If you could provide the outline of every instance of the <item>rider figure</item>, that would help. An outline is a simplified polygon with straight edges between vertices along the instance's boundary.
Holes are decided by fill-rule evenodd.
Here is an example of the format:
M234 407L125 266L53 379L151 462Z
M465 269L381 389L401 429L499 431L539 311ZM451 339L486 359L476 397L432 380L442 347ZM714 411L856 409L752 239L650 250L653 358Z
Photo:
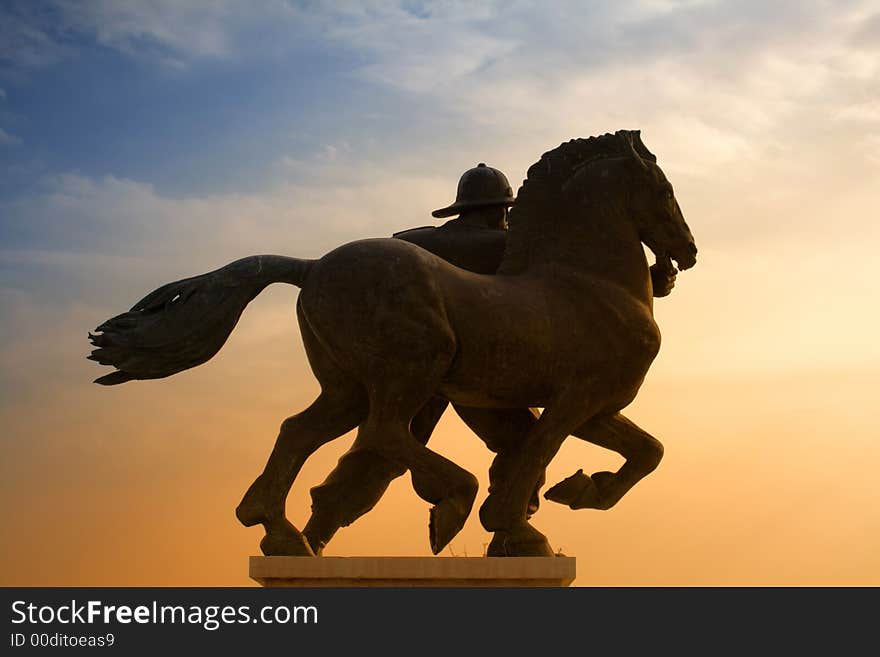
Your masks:
M500 171L482 163L462 174L459 182L456 201L450 205L432 212L433 217L442 218L459 215L437 228L431 226L406 230L393 234L395 238L414 243L457 266L476 273L495 274L501 263L505 252L508 208L516 203L513 193L506 176ZM667 296L674 286L676 270L667 259L652 266L650 270L655 298Z
M468 170L462 175L459 183L456 201L450 205L432 212L433 216L439 218L459 215L437 228L431 227L416 228L395 233L394 237L416 244L455 265L467 270L483 274L495 274L500 264L505 250L508 207L515 203L513 192L504 174L500 171L481 163L476 167Z
M516 203L509 181L501 171L481 163L460 176L455 203L432 212L436 218L458 216L438 227L422 227L394 233L394 237L417 245L459 267L479 274L494 274L500 266L505 251L508 208ZM375 506L392 480L406 472L400 466L370 451L349 451L341 457L336 467L322 484L311 489L312 515L302 531L314 551L318 555L339 528L348 525ZM533 409L479 409L454 405L457 415L498 455L490 468L490 485L505 476L507 448L516 449L539 416ZM412 420L411 430L416 439L425 445L450 402L434 396ZM667 296L673 287L676 273L670 264L658 263L650 268L655 296ZM542 475L529 503L529 516L538 509L538 491L545 481ZM490 557L495 546L490 545Z

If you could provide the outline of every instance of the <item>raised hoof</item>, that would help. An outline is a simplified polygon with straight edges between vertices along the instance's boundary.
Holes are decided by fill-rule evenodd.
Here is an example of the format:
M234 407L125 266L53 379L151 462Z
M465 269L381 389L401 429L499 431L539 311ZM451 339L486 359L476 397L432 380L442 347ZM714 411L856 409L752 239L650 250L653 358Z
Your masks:
M471 505L463 508L461 504L452 498L446 498L430 509L429 526L429 538L432 554L439 554L464 526L470 511Z
M487 549L487 556L494 557L551 557L556 556L547 539L543 534L529 525L512 531L499 531L495 533Z
M303 535L291 524L287 523L288 527L283 530L273 530L267 533L261 541L260 548L264 555L269 556L305 556L314 557L316 556Z
M566 505L573 509L592 508L601 508L601 497L595 481L580 468L577 472L550 488L544 495L545 499Z

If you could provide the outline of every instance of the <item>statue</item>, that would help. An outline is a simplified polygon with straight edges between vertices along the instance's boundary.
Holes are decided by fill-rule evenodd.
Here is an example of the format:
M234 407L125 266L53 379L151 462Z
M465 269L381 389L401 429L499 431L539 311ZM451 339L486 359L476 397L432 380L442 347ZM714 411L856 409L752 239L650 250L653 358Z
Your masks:
M507 210L516 201L509 183L503 172L480 163L460 176L455 203L432 212L433 217L442 218L457 214L455 218L436 228L429 226L397 232L393 236L413 243L457 266L476 273L494 274L501 264L506 246ZM322 484L311 489L312 514L302 531L314 553L319 555L339 528L350 524L378 503L391 481L405 473L404 469L372 452L351 450L340 459L339 463ZM460 419L495 453L518 448L539 415L536 409L508 409L476 408L452 404ZM427 443L449 402L435 395L413 418L410 427L414 437L422 444ZM675 268L666 269L656 264L651 267L654 297L668 295L675 283ZM530 499L528 517L537 512L540 502L539 492L545 481L543 472ZM490 542L487 556L504 556L504 546ZM494 466L489 472L490 490L499 473Z
M489 553L500 556L552 556L548 540L528 522L545 469L568 434L622 453L626 461L617 473L575 474L548 490L544 497L577 508L609 508L660 462L662 445L619 413L634 398L659 348L660 336L652 315L652 278L674 278L673 258L682 270L695 265L697 249L667 180L635 130L571 141L547 153L530 168L511 215L504 255L496 275L468 272L403 239L370 239L347 244L316 260L252 255L212 272L165 285L141 300L133 309L102 324L90 338L97 348L89 358L118 369L96 381L108 385L133 380L165 377L209 360L222 346L246 305L269 284L282 281L302 288L296 307L305 349L323 391L308 409L284 421L265 469L246 493L236 512L245 525L262 524L267 532L260 546L266 554L315 555L311 541L285 518L284 500L305 459L320 446L358 426L358 435L348 457L389 464L379 471L378 495L397 473L410 469L416 494L432 505L428 537L435 555L458 533L470 512L477 493L476 477L428 448L409 429L420 412L438 396L460 409L482 409L490 419L477 434L498 434L489 495L480 510L481 523L494 534ZM530 415L525 433L498 431L506 416L534 407L546 409L540 416ZM649 270L641 243L653 250L658 263ZM320 550L322 542L316 531L314 545Z

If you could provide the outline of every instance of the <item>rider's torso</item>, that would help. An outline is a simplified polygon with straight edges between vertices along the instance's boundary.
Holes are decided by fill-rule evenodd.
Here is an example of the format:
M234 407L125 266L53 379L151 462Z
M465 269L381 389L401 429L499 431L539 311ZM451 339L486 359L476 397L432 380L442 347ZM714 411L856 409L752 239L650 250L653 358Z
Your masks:
M500 265L504 254L507 234L505 230L459 224L454 220L439 227L425 227L412 229L395 233L394 237L417 245L458 267L472 272L484 274L494 274Z

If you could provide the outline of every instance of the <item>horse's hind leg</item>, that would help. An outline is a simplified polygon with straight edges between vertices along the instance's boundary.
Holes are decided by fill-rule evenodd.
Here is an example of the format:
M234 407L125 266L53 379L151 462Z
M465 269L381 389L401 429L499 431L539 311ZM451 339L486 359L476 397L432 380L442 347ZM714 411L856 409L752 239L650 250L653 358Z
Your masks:
M361 397L332 391L325 391L304 411L287 419L282 423L276 443L262 474L252 484L236 510L237 517L246 527L262 523L267 533L260 544L263 553L269 555L288 555L313 556L312 552L302 534L285 518L285 504L288 492L306 459L323 444L340 436L356 427L366 411Z
M282 424L276 443L263 472L250 487L236 510L237 517L246 527L262 523L267 533L261 543L261 550L268 555L293 555L310 556L314 554L304 537L285 517L285 504L288 493L305 460L321 446L355 428L367 414L367 398L362 388L340 370L303 318L298 305L302 338L312 368L322 387L322 392L312 405L302 412L285 420Z
M363 450L350 450L341 457L336 467L321 484L311 489L312 505L312 515L302 531L315 553L320 554L339 528L350 525L358 518L372 509L381 498L391 481L405 473L406 468L371 451ZM411 431L418 442L425 445L449 402L444 399L435 396L424 406L411 423Z
M471 509L477 488L477 480L473 475L419 443L410 431L411 421L438 390L456 355L457 346L437 280L433 273L436 262L406 248L408 256L396 255L401 243L393 245L394 258L366 258L356 267L354 258L362 259L358 247L343 248L326 257L310 273L310 281L300 296L302 314L345 371L368 392L369 414L361 425L352 451L370 451L411 471L413 484L418 495L433 505L429 527L432 551L438 553L462 527ZM350 278L356 270L372 286L351 292Z
M616 414L592 419L571 434L581 439L620 453L627 460L617 472L598 472L588 476L581 470L554 486L545 493L546 499L568 505L572 509L590 508L606 510L618 502L634 485L657 467L663 455L662 444L622 415Z
M418 442L409 430L409 423L413 412L412 408L391 406L392 395L383 395L376 400L371 394L369 418L361 426L352 451L368 451L410 470L414 489L421 498L432 504L429 525L429 537L432 553L438 554L462 528L471 510L478 488L477 479L472 474Z
M434 394L454 357L455 350L454 339L444 324L434 324L436 330L426 335L401 331L398 335L393 352L376 355L367 366L369 374L369 415L360 428L351 452L367 451L410 470L414 489L421 498L432 504L429 526L430 545L434 554L439 553L463 526L471 510L479 484L474 476L454 463L429 449L415 438L410 429L412 420Z

